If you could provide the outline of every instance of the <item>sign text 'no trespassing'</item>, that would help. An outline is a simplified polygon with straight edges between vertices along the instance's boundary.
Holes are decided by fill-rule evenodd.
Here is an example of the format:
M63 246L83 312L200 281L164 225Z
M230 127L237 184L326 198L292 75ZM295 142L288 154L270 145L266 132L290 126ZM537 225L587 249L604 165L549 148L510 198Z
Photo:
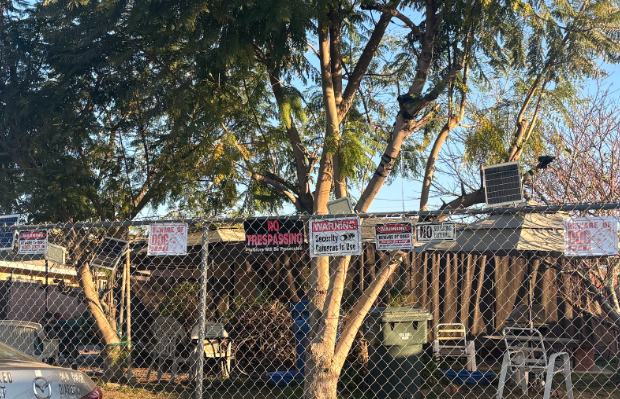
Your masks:
M297 251L303 249L304 239L304 225L302 220L289 220L285 218L280 218L276 219L255 219L244 222L246 252L268 252Z

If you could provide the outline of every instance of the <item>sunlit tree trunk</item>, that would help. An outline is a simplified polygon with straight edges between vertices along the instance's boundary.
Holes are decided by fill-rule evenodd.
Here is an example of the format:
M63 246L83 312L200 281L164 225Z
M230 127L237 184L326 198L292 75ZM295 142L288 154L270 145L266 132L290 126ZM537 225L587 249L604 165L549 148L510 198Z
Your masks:
M106 347L103 353L105 365L105 376L106 380L111 381L118 380L122 378L124 371L124 358L120 344L120 340L115 329L106 316L100 301L98 292L95 286L88 262L84 262L78 267L77 274L79 284L82 289L88 307Z

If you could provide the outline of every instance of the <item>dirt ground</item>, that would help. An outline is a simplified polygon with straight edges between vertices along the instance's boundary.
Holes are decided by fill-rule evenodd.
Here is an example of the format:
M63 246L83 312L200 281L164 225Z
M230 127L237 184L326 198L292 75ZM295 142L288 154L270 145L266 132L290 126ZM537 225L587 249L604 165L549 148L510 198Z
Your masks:
M98 384L103 391L105 399L195 399L194 386L189 382L187 373L180 375L175 384L169 384L169 374L164 374L161 385L156 384L154 375L146 382L146 370L139 369L134 371L137 378L138 386L132 388L125 385L113 384ZM215 379L205 381L204 399L247 399L251 398L268 399L302 398L303 390L302 386L286 387L274 387L261 380L247 379ZM574 399L620 399L620 389L612 383L607 375L581 375L573 374ZM471 388L457 385L442 380L436 382L432 389L422 389L421 399L496 399L496 380L491 386ZM531 388L527 395L523 395L520 389L515 387L507 387L504 393L504 399L515 399L542 398L542 392L536 392ZM340 391L339 399L364 399L373 397L365 389L354 384L349 385L357 387L353 390L346 392ZM561 399L565 397L563 381L558 381L554 384L558 391L555 398Z
M131 388L114 384L107 384L102 387L105 399L194 399L194 392L160 392L156 393L142 388ZM287 398L301 398L301 391L295 390L275 390L271 389L257 390L246 390L240 389L236 392L228 389L226 393L206 392L203 398L226 399L240 399L259 398L264 399ZM451 389L426 390L422 394L421 399L495 399L495 390L484 391L480 389L461 388L455 391ZM618 390L601 389L589 389L581 391L575 390L574 399L620 399L620 394ZM518 399L542 397L542 392L539 396L532 392L527 395L521 395L519 389L512 393L506 393L505 399ZM558 399L567 398L564 393L560 391ZM361 397L357 395L352 397Z

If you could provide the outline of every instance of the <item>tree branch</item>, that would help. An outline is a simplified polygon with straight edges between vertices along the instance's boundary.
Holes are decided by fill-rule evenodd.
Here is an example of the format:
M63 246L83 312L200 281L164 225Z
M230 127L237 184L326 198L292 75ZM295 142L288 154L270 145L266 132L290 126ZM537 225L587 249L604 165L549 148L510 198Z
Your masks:
M291 117L290 123L286 130L293 154L295 164L298 186L299 198L307 212L311 212L313 207L313 199L309 182L312 169L314 162L309 152L302 141L294 121ZM270 81L276 102L280 109L284 102L284 93L282 83L280 80L278 71L268 71Z
M609 303L605 297L596 286L593 282L592 279L577 270L568 271L563 269L556 264L543 260L542 263L549 267L558 271L558 273L579 278L585 286L587 290L599 304L606 313L608 317L612 320L617 328L620 328L620 315Z
M340 123L343 119L348 112L353 102L354 97L368 68L383 37L393 15L387 12L383 12L376 25L374 30L365 47L355 67L349 77L347 85L342 96L342 100L339 104L337 118Z
M294 205L299 212L303 212L301 204L296 196L292 193L282 184L276 180L256 172L250 172L250 177L254 180L258 182L262 182L270 185L275 188L288 198Z
M268 178L278 182L292 192L298 194L298 189L295 185L276 174L271 172L266 171L263 175Z
M440 210L447 210L467 208L476 204L483 203L485 200L485 192L484 188L482 188L470 193L464 194L449 202L444 204L440 208ZM441 221L446 219L450 215L441 215L436 218L437 221Z
M511 147L509 155L507 158L507 162L518 160L522 152L524 144L527 142L534 128L541 106L545 88L548 81L546 77L540 88L540 92L533 116L529 122L524 119L524 112L531 101L536 88L540 80L537 78L534 85L532 86L520 111L516 121L517 127L514 137L514 141Z
M406 119L414 119L420 111L430 103L436 100L454 78L459 71L463 68L464 62L462 61L451 66L441 79L427 94L422 97L417 97L410 94L398 96L398 99L401 111Z
M430 192L430 188L434 173L436 162L439 156L440 150L443 144L452 130L460 123L464 116L466 101L466 92L463 90L461 94L461 100L458 114L450 116L448 120L443 126L434 143L428 158L424 176L420 202L420 210L428 210L428 200ZM466 86L468 68L465 66L463 86Z
M405 25L411 29L415 37L421 37L421 33L419 27L410 19L404 15L394 8L385 8L382 4L376 3L372 3L368 4L362 4L360 9L367 10L374 10L379 11L383 13L388 13L392 16L402 21Z
M339 132L339 124L338 114L333 87L333 82L331 74L330 50L327 26L323 23L319 28L319 45L321 77L324 106L326 113L326 123L323 150L320 162L318 177L315 192L313 213L319 214L323 214L327 212L327 203L334 177L333 158L336 152L338 146Z
M343 366L352 343L368 312L380 293L385 284L396 268L403 262L403 256L399 252L395 257L385 264L379 271L376 277L362 295L362 296L356 303L345 322L339 341L336 345L334 359L334 368L339 371Z

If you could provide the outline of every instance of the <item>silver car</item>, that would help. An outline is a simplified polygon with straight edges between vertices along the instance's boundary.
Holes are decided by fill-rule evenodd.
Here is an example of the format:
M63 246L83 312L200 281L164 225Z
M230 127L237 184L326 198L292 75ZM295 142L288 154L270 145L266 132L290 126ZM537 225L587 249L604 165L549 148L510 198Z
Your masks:
M0 342L0 399L102 399L103 395L89 377L78 371L70 369L52 366L40 362Z

